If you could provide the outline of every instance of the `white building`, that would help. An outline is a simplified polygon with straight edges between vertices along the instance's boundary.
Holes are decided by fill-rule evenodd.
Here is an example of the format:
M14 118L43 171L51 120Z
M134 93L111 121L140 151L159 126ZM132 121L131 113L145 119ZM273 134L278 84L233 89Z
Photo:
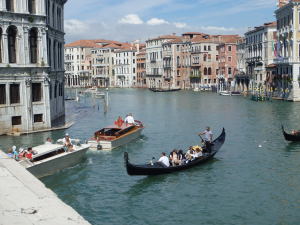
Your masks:
M162 44L168 41L179 38L178 36L172 35L164 35L166 36L161 36L156 38L150 39L146 41L146 77L147 86L150 87L154 87L158 88L163 86L163 75L164 71L163 60L163 49Z
M101 47L92 41L88 40L80 40L65 45L64 58L65 56L65 87L85 87L92 86L91 62L92 49L96 47Z
M53 127L65 123L64 93L64 61L63 57L64 35L63 19L64 17L64 4L68 0L0 0L0 10L1 14L0 27L0 134L5 134L15 132L29 132Z
M274 45L276 42L276 21L271 23L266 23L263 25L255 28L245 33L245 41L246 41L245 45L246 69L246 73L250 75L251 80L251 84L252 88L262 87L265 85L267 77L267 69L268 65L272 64L275 58Z
M137 50L136 50L131 47L129 48L124 48L123 50L119 50L115 51L115 65L114 69L115 77L115 86L123 88L124 87L131 87L136 86L137 82L137 73L136 69L137 67L136 58Z
M294 101L300 101L300 90L299 86L300 82L300 31L300 13L299 15L300 8L300 4L299 0L279 0L279 8L275 12L277 23L277 58L274 60L277 65L277 78L275 81L281 89L282 88L286 93L288 89L288 99Z

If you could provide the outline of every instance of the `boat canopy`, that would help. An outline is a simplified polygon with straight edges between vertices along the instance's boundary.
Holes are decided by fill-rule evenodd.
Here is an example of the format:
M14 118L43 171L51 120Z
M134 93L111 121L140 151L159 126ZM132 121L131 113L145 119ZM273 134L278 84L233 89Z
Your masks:
M33 146L33 151L37 152L37 154L33 155L33 159L44 155L52 152L55 151L62 149L64 147L63 145L55 144L45 144L41 145L38 146L34 147Z

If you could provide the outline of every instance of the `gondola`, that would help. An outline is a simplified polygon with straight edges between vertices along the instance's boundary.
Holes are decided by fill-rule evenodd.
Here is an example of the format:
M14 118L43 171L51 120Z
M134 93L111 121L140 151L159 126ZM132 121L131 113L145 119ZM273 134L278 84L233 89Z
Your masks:
M150 91L155 92L174 92L182 90L180 88L172 89L168 89L154 88L149 88Z
M285 140L295 142L300 142L300 134L298 135L290 134L285 132L283 125L282 127L282 131L285 138Z
M217 153L224 143L226 134L225 133L225 129L223 128L221 135L213 141L213 143L211 147L211 153L204 153L204 156L198 158L186 164L177 166L164 167L159 164L155 163L152 166L151 164L137 165L131 164L129 161L128 153L126 151L124 154L125 165L127 170L128 175L157 175L170 173L187 169L191 168L204 163L213 158L216 153Z

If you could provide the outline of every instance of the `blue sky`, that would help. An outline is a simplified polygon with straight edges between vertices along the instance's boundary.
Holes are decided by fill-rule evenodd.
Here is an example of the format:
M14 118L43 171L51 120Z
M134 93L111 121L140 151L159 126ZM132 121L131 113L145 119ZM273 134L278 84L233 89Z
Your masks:
M66 42L82 39L109 39L121 41L145 40L151 37L155 37L162 34L170 34L174 33L179 34L189 31L205 32L211 34L243 34L248 28L260 25L274 20L274 11L276 7L277 0L68 0L65 6L65 20Z

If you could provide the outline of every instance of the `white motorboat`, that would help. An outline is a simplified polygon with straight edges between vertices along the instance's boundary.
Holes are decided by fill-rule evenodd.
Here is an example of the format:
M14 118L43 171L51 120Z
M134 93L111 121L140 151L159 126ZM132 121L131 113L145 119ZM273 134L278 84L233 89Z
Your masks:
M37 154L34 154L31 160L25 158L18 162L35 176L39 178L50 175L56 172L65 168L77 165L82 159L85 155L86 152L90 146L89 144L73 145L74 150L70 151L65 151L64 146L60 144L44 144L33 148L33 151Z
M229 91L220 91L219 94L223 96L231 96L231 92Z
M111 150L120 146L128 143L131 141L140 137L141 133L144 128L143 124L139 121L135 121L135 125L127 125L124 123L120 124L116 123L115 125L106 127L96 132L95 131L94 137L91 138L88 142L91 146L89 147L93 150Z
M94 93L98 91L98 88L95 86L92 87L87 89L85 92L92 93Z
M95 98L104 98L106 94L103 92L95 92L94 95Z

